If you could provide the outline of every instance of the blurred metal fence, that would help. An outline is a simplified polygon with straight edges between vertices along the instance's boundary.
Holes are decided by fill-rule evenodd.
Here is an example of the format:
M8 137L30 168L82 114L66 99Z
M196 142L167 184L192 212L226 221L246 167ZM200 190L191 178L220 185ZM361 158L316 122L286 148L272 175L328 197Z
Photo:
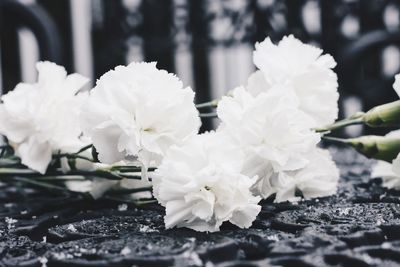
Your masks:
M0 0L0 14L1 84L4 92L13 88L18 81L34 79L33 63L38 59L53 60L66 66L69 71L76 71L95 79L111 68L136 60L157 61L159 67L175 73L196 91L198 103L221 96L225 92L245 82L248 76L254 69L252 62L252 51L255 43L269 36L274 40L279 40L283 35L292 34L304 41L319 46L334 56L338 63L337 70L339 77L342 110L348 113L358 109L365 109L397 98L391 89L394 74L400 71L400 1L396 0L209 0L14 0Z

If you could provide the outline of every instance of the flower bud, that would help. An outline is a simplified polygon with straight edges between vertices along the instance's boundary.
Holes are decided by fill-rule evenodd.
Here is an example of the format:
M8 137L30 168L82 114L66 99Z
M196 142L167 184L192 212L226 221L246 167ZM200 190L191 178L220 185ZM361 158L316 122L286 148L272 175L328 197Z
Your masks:
M395 101L393 102L377 106L366 112L358 112L349 118L338 121L330 125L320 128L314 129L316 132L325 133L351 125L364 124L370 127L376 128L377 127L396 127L400 126L400 101Z
M400 101L395 101L390 103L378 106L373 108L367 112L363 116L363 122L367 125L371 127L383 127L400 126Z
M328 137L323 137L323 139L336 142L342 143L350 146L357 150L360 153L369 158L387 161L388 162L392 162L393 158L394 160L400 152L400 138L387 137L381 136L370 135L368 136L363 136L356 138L345 139Z

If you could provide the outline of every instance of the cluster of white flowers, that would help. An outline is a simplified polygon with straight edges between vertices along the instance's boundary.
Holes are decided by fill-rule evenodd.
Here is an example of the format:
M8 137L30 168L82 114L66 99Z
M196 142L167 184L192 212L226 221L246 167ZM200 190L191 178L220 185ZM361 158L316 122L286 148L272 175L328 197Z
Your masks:
M234 143L238 145L246 156L242 173L249 176L258 176L257 182L252 186L252 192L266 199L275 193L275 202L300 200L295 194L297 189L301 191L304 198L321 197L335 194L339 177L338 169L330 157L329 152L320 150L317 146L320 140L319 134L315 133L312 129L332 122L336 119L338 111L337 76L332 70L336 63L330 55L322 55L322 50L302 43L291 35L283 39L278 45L274 45L269 38L257 45L254 54L254 63L259 69L250 76L247 86L234 89L230 96L223 97L218 106L217 113L222 122L218 130L231 138Z
M339 173L328 152L317 147L321 137L312 128L334 122L337 116L337 76L332 70L336 63L330 55L322 55L322 50L302 43L292 36L284 38L278 45L274 45L269 38L257 45L254 54L254 64L260 69L250 76L247 86L234 89L230 95L222 98L219 102L217 112L221 122L216 131L198 135L200 124L199 114L194 104L194 92L189 88L183 88L182 82L174 75L156 68L156 63L132 63L127 66L119 66L103 75L89 93L78 91L88 79L76 74L68 76L63 68L48 62L38 64L39 82L33 85L21 84L13 91L2 97L3 102L0 106L0 133L6 135L25 165L44 174L54 152L73 153L92 141L101 164L126 164L142 166L145 171L149 167L158 167L152 176L153 193L159 203L166 208L165 227L186 227L201 231L218 231L223 223L228 221L242 228L249 228L262 208L257 204L261 199L275 195L275 202L300 200L296 193L299 189L305 199L327 196L336 192ZM126 180L109 182L97 179L81 189L73 183L68 187L91 192L96 198L112 187L132 188L139 185ZM78 169L93 170L99 167L99 163L77 162ZM69 171L70 167L65 160L61 162L63 171ZM148 181L140 181L141 185L148 185Z
M161 204L166 207L166 227L187 227L200 231L217 231L222 222L228 221L240 227L248 227L255 218L260 208L256 204L259 198L268 198L275 193L275 202L290 201L297 201L301 198L295 194L299 189L305 199L328 196L336 192L339 176L339 172L328 152L317 147L321 136L311 129L333 122L337 118L338 109L337 76L332 70L336 63L330 55L321 55L321 50L302 43L292 36L285 38L276 46L268 39L257 45L254 54L254 62L259 69L249 79L248 86L235 88L229 96L223 97L218 103L217 113L221 123L216 132L196 136L181 146L175 146L169 150L153 178L154 194Z

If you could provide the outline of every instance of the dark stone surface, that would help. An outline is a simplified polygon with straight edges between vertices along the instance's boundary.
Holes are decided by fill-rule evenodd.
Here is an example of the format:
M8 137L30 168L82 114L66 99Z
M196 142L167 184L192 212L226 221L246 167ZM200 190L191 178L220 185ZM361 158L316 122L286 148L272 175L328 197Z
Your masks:
M139 208L129 205L127 210L119 212L118 207L121 203L109 200L89 201L79 196L74 196L53 192L44 192L33 188L13 186L2 184L0 190L0 266L178 266L249 266L400 266L400 192L385 189L380 186L380 179L370 179L369 175L372 162L350 150L333 149L334 157L340 167L342 176L338 192L335 196L292 204L288 203L274 204L269 201L264 201L262 210L251 229L242 230L228 224L224 225L221 232L211 234L199 233L185 229L166 230L163 226L163 209L157 205Z

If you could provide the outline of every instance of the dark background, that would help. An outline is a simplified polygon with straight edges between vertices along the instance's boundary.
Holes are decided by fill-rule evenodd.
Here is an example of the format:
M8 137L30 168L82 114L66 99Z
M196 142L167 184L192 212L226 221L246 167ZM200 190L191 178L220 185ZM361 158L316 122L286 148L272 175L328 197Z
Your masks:
M254 69L251 56L255 42L263 40L267 35L275 41L290 33L304 41L323 48L325 52L332 54L338 63L336 70L339 76L342 117L361 109L366 110L376 105L397 99L392 89L393 77L400 70L400 1L390 0L220 0L23 0L0 0L0 40L1 71L0 87L4 93L12 89L20 81L33 82L36 78L34 64L38 59L54 61L65 66L69 72L79 72L94 80L113 67L136 60L157 61L159 67L175 73L197 92L197 102L203 102L221 95L246 81L248 76ZM346 130L346 135L359 135L363 129L355 127ZM379 130L364 129L368 133L383 133Z

